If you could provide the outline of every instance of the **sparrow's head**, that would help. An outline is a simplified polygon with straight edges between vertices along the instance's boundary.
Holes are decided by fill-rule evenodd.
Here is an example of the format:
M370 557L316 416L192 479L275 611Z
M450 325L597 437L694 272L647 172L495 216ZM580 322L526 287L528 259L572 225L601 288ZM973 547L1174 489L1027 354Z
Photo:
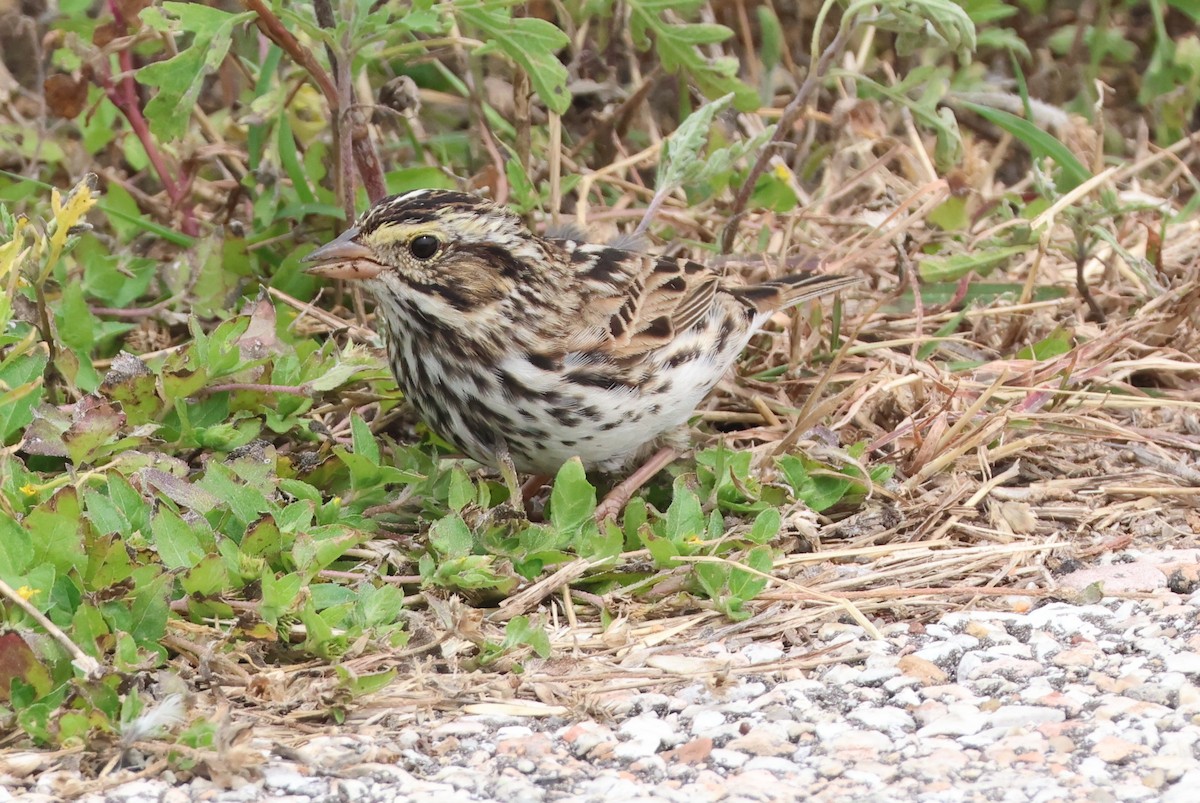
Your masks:
M322 277L363 280L377 297L389 292L401 298L420 296L436 306L441 302L462 313L506 298L518 285L537 277L536 262L545 260L545 245L509 210L470 194L443 190L418 190L382 199L336 239L307 255L304 261L316 263L308 272Z

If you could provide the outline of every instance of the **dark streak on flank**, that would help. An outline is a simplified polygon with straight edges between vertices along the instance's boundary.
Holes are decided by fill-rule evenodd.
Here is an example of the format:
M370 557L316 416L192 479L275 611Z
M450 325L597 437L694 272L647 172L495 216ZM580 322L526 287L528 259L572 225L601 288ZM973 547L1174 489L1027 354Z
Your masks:
M610 390L621 388L632 388L633 386L608 375L593 371L576 370L565 375L564 379L575 384L588 387L595 387Z
M526 354L526 359L530 364L539 369L545 371L553 371L559 369L562 360L545 354L530 352Z
M691 348L679 352L675 354L668 360L666 364L668 368L676 368L700 357L700 350L697 348ZM722 348L719 344L718 351Z

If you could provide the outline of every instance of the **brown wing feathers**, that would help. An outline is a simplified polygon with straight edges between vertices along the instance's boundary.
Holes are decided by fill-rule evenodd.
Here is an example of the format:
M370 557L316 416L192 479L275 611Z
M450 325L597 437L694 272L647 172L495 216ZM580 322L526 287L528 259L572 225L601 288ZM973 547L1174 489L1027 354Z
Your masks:
M778 310L856 283L859 278L833 275L812 274L787 276L750 286L727 286L718 272L689 259L646 256L616 249L581 246L580 250L596 248L589 264L581 265L581 274L596 284L596 294L584 294L591 302L590 308L579 311L584 320L593 322L593 329L602 341L593 344L616 357L634 356L668 344L681 332L693 327L707 316L721 293L726 293L758 313Z
M727 291L760 312L769 312L786 308L810 299L831 293L843 288L857 284L861 281L860 277L824 274L796 274L775 279L756 285L728 288Z

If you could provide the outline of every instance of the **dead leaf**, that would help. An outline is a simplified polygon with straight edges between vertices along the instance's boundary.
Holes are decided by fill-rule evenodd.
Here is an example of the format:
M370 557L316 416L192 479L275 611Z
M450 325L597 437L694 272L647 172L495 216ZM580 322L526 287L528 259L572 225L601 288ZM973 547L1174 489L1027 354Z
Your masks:
M47 107L52 114L64 119L74 119L82 113L86 105L88 92L88 83L81 78L76 78L64 73L56 73L46 78L43 85L44 96Z

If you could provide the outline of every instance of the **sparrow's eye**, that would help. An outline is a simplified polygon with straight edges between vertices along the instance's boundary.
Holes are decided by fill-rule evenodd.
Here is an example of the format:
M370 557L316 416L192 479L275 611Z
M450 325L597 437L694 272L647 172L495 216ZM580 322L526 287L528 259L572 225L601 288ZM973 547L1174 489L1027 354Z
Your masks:
M439 240L434 235L420 235L410 240L409 247L410 252L415 258L423 260L430 259L437 253L439 246Z

